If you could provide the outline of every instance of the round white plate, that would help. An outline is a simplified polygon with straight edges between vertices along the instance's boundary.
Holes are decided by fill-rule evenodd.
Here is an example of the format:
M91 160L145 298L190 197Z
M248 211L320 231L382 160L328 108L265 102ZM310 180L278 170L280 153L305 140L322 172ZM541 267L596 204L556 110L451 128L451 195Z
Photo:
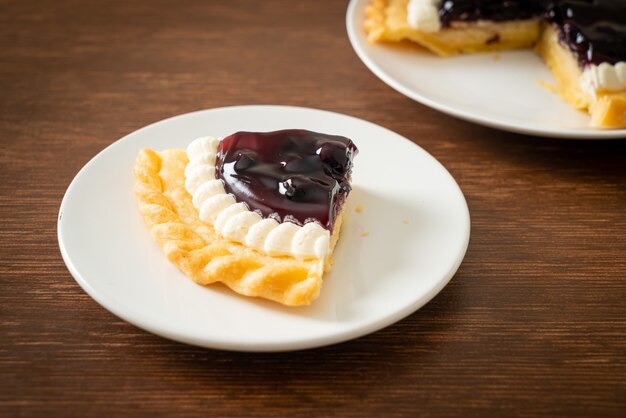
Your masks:
M553 84L553 78L549 70L534 51L526 50L484 54L464 55L443 59L428 52L407 45L369 44L363 27L365 7L370 0L352 0L349 5L346 20L349 39L358 56L375 75L395 90L420 103L456 117L487 126L520 133L562 138L593 139L626 138L626 130L594 130L588 127L589 118L587 114L573 109L556 95L549 92L538 84L541 80Z
M79 285L100 304L116 315L141 328L170 339L211 348L247 351L279 351L301 349L331 344L358 337L385 327L417 310L438 293L455 273L466 251L470 230L469 213L462 192L446 169L425 151L405 138L380 126L352 117L320 110L281 106L238 106L199 111L163 120L127 135L98 154L79 172L68 188L61 205L58 222L59 245L65 262ZM347 214L334 256L334 269L326 276L320 297L310 307L288 308L273 302L239 296L220 284L205 287L195 284L169 262L151 237L139 213L133 190L133 165L139 150L145 147L156 149L183 148L195 138L203 135L224 136L239 130L268 131L287 128L301 128L351 137L360 150L354 165L353 190L348 200ZM356 205L363 205L363 212L355 212Z

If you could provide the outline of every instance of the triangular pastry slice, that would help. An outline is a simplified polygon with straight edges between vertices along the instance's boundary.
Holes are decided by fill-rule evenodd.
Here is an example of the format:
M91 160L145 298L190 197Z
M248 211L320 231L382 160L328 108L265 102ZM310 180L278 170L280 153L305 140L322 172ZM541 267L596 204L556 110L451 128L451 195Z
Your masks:
M323 274L332 268L332 254L338 238L350 184L352 161L358 150L349 138L303 130L284 130L272 132L237 132L221 140L210 137L197 138L185 150L177 149L158 152L146 148L140 152L135 165L135 190L141 213L154 238L163 249L169 260L198 284L221 282L242 295L260 297L291 306L308 305L319 295Z

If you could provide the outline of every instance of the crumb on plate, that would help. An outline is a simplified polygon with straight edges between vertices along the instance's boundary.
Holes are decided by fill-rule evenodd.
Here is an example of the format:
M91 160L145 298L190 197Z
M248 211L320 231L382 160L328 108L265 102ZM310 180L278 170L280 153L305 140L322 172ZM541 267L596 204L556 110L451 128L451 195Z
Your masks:
M544 89L553 94L558 93L558 88L554 85L543 80L536 80L536 84L540 87Z

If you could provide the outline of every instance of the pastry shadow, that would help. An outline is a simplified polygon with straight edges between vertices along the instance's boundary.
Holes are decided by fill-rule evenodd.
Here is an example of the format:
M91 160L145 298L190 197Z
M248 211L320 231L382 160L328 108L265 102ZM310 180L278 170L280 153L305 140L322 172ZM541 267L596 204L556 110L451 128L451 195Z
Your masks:
M370 314L365 303L359 303L364 298L370 298L376 294L384 283L385 276L391 275L396 268L415 258L404 241L422 227L422 222L427 222L429 216L421 216L418 208L407 206L404 202L363 187L355 186L348 200L340 238L334 253L334 265L332 270L324 276L324 281L319 298L309 306L301 307L286 307L270 301L240 297L247 303L252 303L263 309L267 309L287 315L293 315L319 321L348 322L356 322ZM220 291L228 292L222 286Z

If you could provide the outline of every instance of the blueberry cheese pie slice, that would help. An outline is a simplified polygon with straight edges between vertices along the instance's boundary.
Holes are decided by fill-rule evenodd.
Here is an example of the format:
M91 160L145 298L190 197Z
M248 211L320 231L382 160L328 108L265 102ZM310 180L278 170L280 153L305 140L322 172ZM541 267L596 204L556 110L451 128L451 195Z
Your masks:
M145 149L140 152L135 167L135 190L141 213L154 238L163 249L169 260L198 284L221 282L242 295L260 297L291 306L307 305L319 295L323 274L332 268L332 254L339 236L346 200L351 190L350 179L353 158L359 151L349 138L303 130L284 130L272 132L237 132L221 140L209 137L197 138L184 150L176 149L161 152Z

